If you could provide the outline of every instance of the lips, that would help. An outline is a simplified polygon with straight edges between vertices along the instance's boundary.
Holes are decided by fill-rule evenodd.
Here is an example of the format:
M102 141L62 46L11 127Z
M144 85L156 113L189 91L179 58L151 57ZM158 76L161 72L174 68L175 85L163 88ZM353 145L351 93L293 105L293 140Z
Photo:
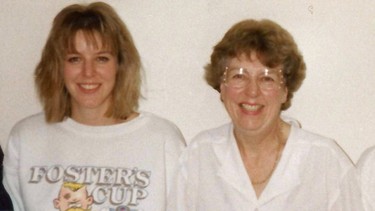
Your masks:
M256 112L261 110L264 106L262 105L256 104L252 104L242 103L241 102L240 107L243 109L250 112Z
M73 202L69 203L68 207L71 208L78 208L82 207L81 203L77 202Z
M100 90L101 84L99 83L79 83L77 84L79 89L81 93L86 94L90 94L90 95L95 93Z
M89 83L91 84L78 84L80 88L84 89L85 90L93 90L99 87L101 85L99 84L95 84Z

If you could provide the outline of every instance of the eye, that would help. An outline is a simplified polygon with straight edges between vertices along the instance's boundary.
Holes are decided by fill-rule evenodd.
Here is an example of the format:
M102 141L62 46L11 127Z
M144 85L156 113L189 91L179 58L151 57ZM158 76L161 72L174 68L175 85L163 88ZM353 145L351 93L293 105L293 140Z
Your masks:
M277 75L275 74L268 74L260 76L259 80L261 81L259 82L266 83L276 83L278 79Z
M69 193L67 193L63 195L63 198L67 200L69 200L71 198L71 194Z
M238 74L234 74L229 77L232 79L244 79L245 77L245 75L244 74L236 73Z
M249 77L248 76L242 69L233 69L229 70L227 74L228 74L227 77L230 80L245 80Z
M273 82L276 80L272 77L268 76L263 76L261 79L262 81L267 82Z
M98 56L96 60L100 63L105 63L109 61L111 59L107 56L99 56L99 58Z
M81 60L81 58L77 56L68 56L66 60L67 60L67 62L75 64L75 63L79 63Z

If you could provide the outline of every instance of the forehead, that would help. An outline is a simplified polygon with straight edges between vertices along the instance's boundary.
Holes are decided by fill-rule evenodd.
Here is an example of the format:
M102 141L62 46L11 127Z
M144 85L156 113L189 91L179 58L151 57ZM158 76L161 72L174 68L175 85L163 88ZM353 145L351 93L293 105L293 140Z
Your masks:
M249 70L261 70L267 68L266 66L262 64L258 58L254 55L253 54L249 56L245 55L246 54L241 54L241 55L229 59L227 63L227 66L230 68L245 68Z
M251 54L246 54L244 53L240 54L235 57L229 58L227 61L227 67L231 69L232 68L245 68L248 70L255 70L253 71L259 70L270 69L268 70L275 69L280 69L281 67L281 65L279 65L275 67L270 67L264 64L260 55L254 52L249 53Z
M61 187L61 192L60 190L61 195L68 193L75 194L73 193L78 193L83 194L81 193L86 193L86 188L84 187L82 187L76 190L72 190L71 188L67 187L63 187L65 186Z
M105 37L97 32L95 31L86 31L80 30L76 32L67 40L67 44L66 51L69 52L77 52L77 46L81 45L82 43L93 48L94 49L99 49L112 50L111 45L109 40Z

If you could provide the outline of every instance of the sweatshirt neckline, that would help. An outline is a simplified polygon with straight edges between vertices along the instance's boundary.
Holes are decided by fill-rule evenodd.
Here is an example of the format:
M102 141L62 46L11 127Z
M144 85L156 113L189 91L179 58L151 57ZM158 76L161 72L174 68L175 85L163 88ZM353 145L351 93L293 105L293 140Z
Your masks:
M114 135L120 133L127 133L135 130L144 124L147 114L140 112L138 116L133 119L129 121L117 124L111 125L99 126L95 126L87 125L77 122L71 118L66 118L61 124L62 127L72 132L82 134L82 135L103 136Z

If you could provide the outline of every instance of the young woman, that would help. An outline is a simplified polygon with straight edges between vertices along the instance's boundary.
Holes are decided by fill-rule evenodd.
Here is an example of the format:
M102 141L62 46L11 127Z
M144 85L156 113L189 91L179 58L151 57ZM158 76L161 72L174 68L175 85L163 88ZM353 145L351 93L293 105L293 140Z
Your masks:
M64 210L68 209L99 210L165 210L171 180L175 171L175 163L185 143L179 130L173 123L149 113L137 111L140 92L140 72L141 64L139 55L130 34L125 25L113 9L105 3L94 3L87 5L72 5L63 9L55 18L40 61L35 71L35 80L40 99L44 107L44 112L27 118L16 124L10 135L4 163L5 176L4 183L12 199L15 210Z

